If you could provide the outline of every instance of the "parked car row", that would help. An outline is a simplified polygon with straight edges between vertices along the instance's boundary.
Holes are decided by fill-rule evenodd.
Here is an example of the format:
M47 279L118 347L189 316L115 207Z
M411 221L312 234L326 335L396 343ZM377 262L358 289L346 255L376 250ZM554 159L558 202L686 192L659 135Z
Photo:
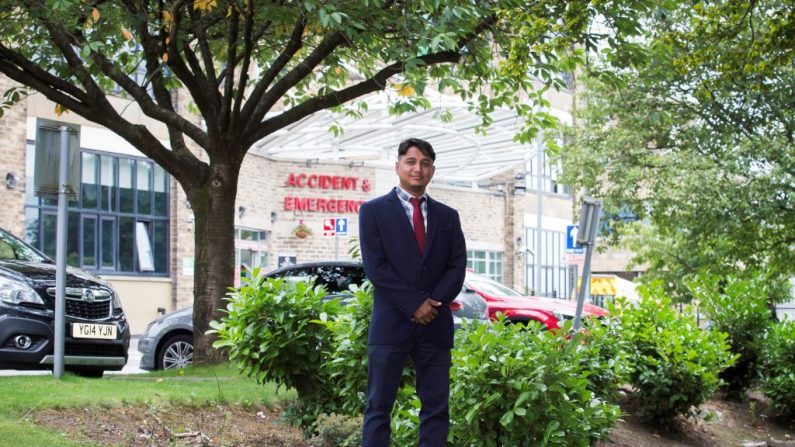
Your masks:
M52 369L54 362L55 281L56 269L52 260L31 246L0 228L0 369ZM84 376L101 377L106 370L121 370L127 362L130 337L129 327L118 296L109 283L80 269L67 268L65 295L65 334L64 361L65 369Z
M456 327L460 327L464 320L494 321L501 312L512 322L521 323L536 321L551 330L560 328L565 321L574 318L577 303L566 300L525 296L495 281L468 271L462 291L450 305ZM192 363L193 351L192 306L163 315L148 325L138 344L142 357L140 367L146 370L180 368ZM362 263L347 261L327 261L292 265L267 273L265 277L279 277L300 282L314 276L316 283L326 286L330 298L346 298L350 284L362 284L366 279ZM602 317L608 313L602 308L587 304L582 311L585 316Z
M55 265L51 259L23 241L0 228L0 369L52 369L54 361ZM130 330L118 296L109 283L81 269L68 268L65 295L65 366L67 370L86 376L101 377L106 370L121 370L126 363L130 337ZM569 301L525 296L497 282L467 271L464 287L450 306L456 327L460 327L465 320L493 321L502 312L510 321L520 323L538 321L547 329L556 329L575 314L575 303ZM147 370L181 368L193 362L193 314L191 306L164 315L148 324L137 345L142 355L140 368ZM329 299L350 297L349 285L362 284L366 279L362 263L348 261L326 261L292 265L269 272L264 276L284 278L296 282L314 278L316 284L325 286ZM601 317L607 313L603 308L586 304L583 315Z

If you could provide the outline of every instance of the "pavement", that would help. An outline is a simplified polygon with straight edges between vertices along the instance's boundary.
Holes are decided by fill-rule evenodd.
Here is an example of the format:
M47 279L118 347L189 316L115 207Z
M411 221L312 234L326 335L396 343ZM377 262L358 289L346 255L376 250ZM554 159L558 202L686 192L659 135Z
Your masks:
M121 371L108 371L104 374L144 374L148 372L139 368L140 361L142 354L137 350L139 337L132 337L130 341L130 346L128 352L128 359L127 363ZM51 371L38 371L16 370L0 370L0 376L42 375L51 374Z

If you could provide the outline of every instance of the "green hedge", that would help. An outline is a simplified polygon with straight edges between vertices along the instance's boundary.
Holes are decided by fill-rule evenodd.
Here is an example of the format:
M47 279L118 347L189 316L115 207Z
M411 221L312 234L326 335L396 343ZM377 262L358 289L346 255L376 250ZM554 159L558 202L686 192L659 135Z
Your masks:
M619 408L596 396L589 388L589 366L593 365L597 358L579 336L570 338L559 332L542 331L539 325L522 326L500 321L490 326L480 325L462 333L453 355L451 406L452 423L450 439L455 446L589 446L595 440L605 437L620 416Z
M719 374L737 359L730 352L726 334L719 331L707 331L700 329L692 312L688 309L680 313L673 308L671 300L664 292L660 284L656 283L640 289L641 300L634 306L620 299L610 310L621 320L621 335L628 350L630 362L634 368L630 376L630 382L634 390L633 396L637 406L639 418L647 422L670 426L677 416L693 416L700 405L711 397L721 384Z
M739 355L737 361L722 372L721 377L726 383L728 394L735 398L742 398L746 390L760 379L760 355L765 334L772 322L772 315L768 303L769 299L768 280L764 275L758 275L751 278L741 278L733 276L722 278L710 275L700 275L687 283L694 298L700 302L700 308L709 322L710 329L727 333L732 353Z
M573 337L541 330L538 326L526 327L499 322L492 325L474 325L458 332L451 373L451 444L457 446L524 445L586 446L603 437L620 417L620 409L603 398L611 393L625 368L610 362L611 340L602 339L615 334L596 325L586 340L580 335ZM372 288L352 288L354 296L343 307L335 301L325 301L323 289L300 283L293 286L280 280L264 280L255 276L251 283L228 295L227 316L211 325L218 338L214 346L228 349L230 358L245 372L261 382L269 381L298 389L299 400L289 416L317 439L348 439L353 426L346 418L362 415L365 401L367 349L367 333L372 305ZM393 415L393 445L410 445L417 442L419 403L414 392L412 372L407 367Z
M795 417L795 321L787 320L783 322L772 325L766 336L762 354L764 361L764 369L762 387L764 394L770 399L773 406L782 416L791 418Z

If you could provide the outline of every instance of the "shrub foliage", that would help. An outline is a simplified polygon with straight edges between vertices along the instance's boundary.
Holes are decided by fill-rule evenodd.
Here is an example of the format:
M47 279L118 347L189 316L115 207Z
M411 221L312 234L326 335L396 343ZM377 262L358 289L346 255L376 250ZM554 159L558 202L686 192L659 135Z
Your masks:
M587 446L605 435L620 416L620 410L602 397L611 393L623 370L610 363L610 342L600 339L609 331L594 329L586 342L581 337L543 331L537 326L510 325L503 321L492 325L472 325L458 332L451 373L451 444L457 446L538 446ZM214 346L228 349L230 358L245 372L261 382L271 381L297 390L299 398L291 419L305 428L317 442L349 442L352 431L349 417L361 415L364 408L367 370L367 334L372 304L372 287L352 288L353 296L343 305L333 300L326 300L323 289L302 283L292 285L276 279L262 279L255 274L251 282L228 294L226 316L211 325L219 337ZM420 402L414 393L412 372L407 368L393 413L393 444L410 445L416 443Z
M635 367L630 376L639 417L646 422L671 426L676 416L692 416L701 404L710 398L720 385L719 373L731 365L737 357L731 354L725 333L718 331L706 331L699 329L694 314L687 309L678 313L658 282L641 288L641 298L636 307L620 300L612 308L612 313L620 317L622 328L622 336L629 351L630 363Z
M791 418L795 416L795 320L785 320L784 322L772 325L767 334L763 347L764 371L764 377L762 383L762 389L765 395L770 399L773 406L781 415Z
M729 344L733 353L738 355L737 361L722 372L721 379L725 381L729 395L740 399L746 390L759 378L760 355L765 334L772 322L772 315L768 306L769 294L766 279L762 274L748 279L731 276L724 278L706 275L702 275L687 283L694 298L700 301L700 307L710 322L710 329L727 333Z

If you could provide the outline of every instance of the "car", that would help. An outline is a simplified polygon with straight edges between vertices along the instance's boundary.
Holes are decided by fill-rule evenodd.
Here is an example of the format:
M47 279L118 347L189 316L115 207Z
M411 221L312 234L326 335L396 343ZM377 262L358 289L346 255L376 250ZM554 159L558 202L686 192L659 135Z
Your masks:
M192 307L186 307L164 315L148 324L138 343L138 348L142 355L140 368L146 370L181 368L192 363L193 351L193 342ZM329 294L327 298L339 298L344 302L350 295L348 291L351 284L361 285L366 279L362 264L354 261L319 261L285 266L265 274L266 277L282 277L292 281L302 281L313 277L317 285L324 285ZM455 300L450 305L456 327L460 327L466 320L488 321L485 300L475 292L464 288Z
M566 320L574 320L577 302L568 300L553 298L526 296L500 283L468 271L466 278L465 288L474 292L481 296L486 302L488 315L491 320L496 320L499 314L503 314L512 323L526 323L532 321L539 322L544 329L553 330L561 329ZM597 306L585 303L583 307L582 316L600 318L608 314L607 310Z
M0 229L0 369L41 370L52 369L54 364L54 337L56 265L50 258L5 230ZM106 370L122 370L128 359L130 329L118 295L109 283L83 270L68 267L66 271L64 367L66 371L89 377L101 377Z

